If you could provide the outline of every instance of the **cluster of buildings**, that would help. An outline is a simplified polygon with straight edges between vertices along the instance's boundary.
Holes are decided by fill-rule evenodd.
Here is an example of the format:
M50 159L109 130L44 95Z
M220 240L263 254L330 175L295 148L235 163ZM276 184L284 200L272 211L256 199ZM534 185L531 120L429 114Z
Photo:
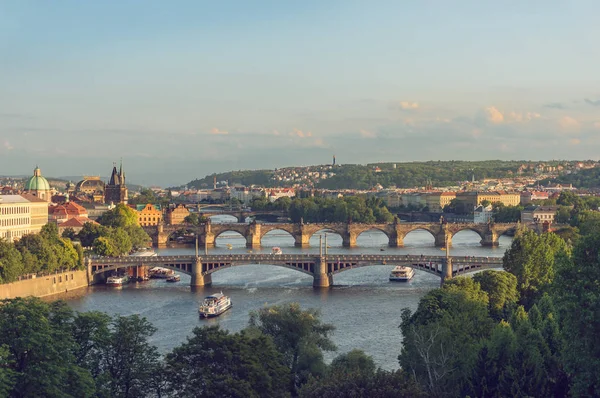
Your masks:
M335 166L335 157L334 155L332 165L323 165L303 167L294 167L275 169L274 173L271 179L274 182L289 185L299 185L314 186L322 180L335 176L336 174L334 170Z

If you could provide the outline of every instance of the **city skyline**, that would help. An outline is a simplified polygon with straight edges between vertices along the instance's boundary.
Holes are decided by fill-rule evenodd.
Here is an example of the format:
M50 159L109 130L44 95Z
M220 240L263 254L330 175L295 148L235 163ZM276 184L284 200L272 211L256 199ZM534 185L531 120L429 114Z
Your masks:
M123 157L130 182L148 185L179 185L214 172L330 163L333 153L341 164L423 160L548 159L597 159L600 148L600 78L595 70L599 60L593 40L600 32L594 21L600 5L589 0L567 5L556 2L510 2L499 7L464 0L453 6L434 1L412 4L383 1L368 5L337 1L294 4L232 2L225 4L181 1L178 8L166 3L107 2L97 3L64 2L55 4L34 1L0 4L0 48L8 61L0 64L0 172L6 175L27 175L38 163L46 176L107 174L112 161Z

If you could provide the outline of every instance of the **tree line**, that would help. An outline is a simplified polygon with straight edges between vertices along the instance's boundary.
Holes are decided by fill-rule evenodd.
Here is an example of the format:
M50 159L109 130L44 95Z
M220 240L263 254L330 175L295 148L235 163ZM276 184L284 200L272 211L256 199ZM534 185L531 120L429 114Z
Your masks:
M47 303L35 298L3 300L0 306L0 390L0 396L15 397L171 397L282 397L399 396L416 397L423 396L417 384L400 370L391 372L377 369L371 357L358 350L339 355L328 365L323 362L323 351L336 350L330 336L335 327L321 321L319 311L312 309L304 310L297 304L266 307L251 313L248 326L240 332L232 333L215 326L196 327L184 343L162 356L149 340L156 330L146 319L137 315L112 317L100 312L75 313L63 302Z
M8 283L16 281L22 275L41 273L51 273L57 271L83 269L84 247L88 247L91 252L99 255L110 256L116 256L128 254L136 248L148 246L151 239L139 225L136 212L125 205L120 204L105 213L97 220L101 224L86 223L79 233L75 233L72 228L67 228L59 237L57 224L51 223L44 226L39 234L27 234L23 236L17 242L10 242L4 239L0 239L0 283Z
M277 210L286 212L291 220L296 223L303 221L311 223L328 222L388 223L393 221L394 217L392 213L386 207L385 203L382 199L373 197L367 198L363 196L346 196L339 198L327 198L315 196L315 197L302 198L294 197L295 198L283 197L279 198L272 203L266 198L254 198L250 205L253 210Z

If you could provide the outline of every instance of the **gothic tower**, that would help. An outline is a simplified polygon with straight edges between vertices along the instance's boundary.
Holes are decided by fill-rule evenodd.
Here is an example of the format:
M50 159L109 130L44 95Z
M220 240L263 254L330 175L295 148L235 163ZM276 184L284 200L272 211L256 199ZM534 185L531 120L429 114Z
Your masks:
M117 171L116 164L113 164L113 168L111 176L109 182L105 187L105 203L109 204L111 203L116 205L120 203L127 204L128 198L128 190L125 183L125 174L123 169L122 160L120 166L118 173Z

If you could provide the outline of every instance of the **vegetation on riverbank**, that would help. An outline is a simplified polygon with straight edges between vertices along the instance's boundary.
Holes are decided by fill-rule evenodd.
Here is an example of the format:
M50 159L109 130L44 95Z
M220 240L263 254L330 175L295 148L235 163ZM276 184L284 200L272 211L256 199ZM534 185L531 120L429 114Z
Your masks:
M328 198L318 197L300 198L296 197L292 198L284 197L280 198L273 202L269 202L266 198L257 198L252 201L250 205L253 210L276 210L283 211L287 213L292 222L300 222L300 221L312 223L319 222L346 222L350 221L360 223L384 223L393 221L393 215L387 208L383 200L375 197L367 198L363 196L349 196L338 198Z
M88 247L92 248L93 253L106 256L117 256L127 254L136 248L149 246L151 239L138 224L137 215L134 210L124 205L118 205L113 209L108 211L99 219L100 225L90 223L86 223L80 232L75 234L72 229L66 229L60 237L56 224L50 223L44 226L39 234L27 234L15 242L10 242L4 239L0 239L0 284L14 282L21 276L30 274L49 273L65 270L83 269L84 252L82 247Z

